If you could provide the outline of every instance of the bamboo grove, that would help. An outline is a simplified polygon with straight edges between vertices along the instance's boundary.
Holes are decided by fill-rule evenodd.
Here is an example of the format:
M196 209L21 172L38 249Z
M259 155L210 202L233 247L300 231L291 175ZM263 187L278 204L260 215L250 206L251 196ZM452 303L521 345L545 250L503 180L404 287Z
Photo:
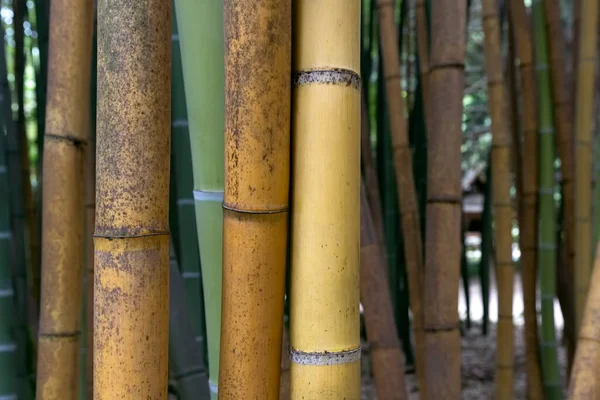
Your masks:
M394 400L415 399L600 399L600 157L599 0L172 0L0 0L0 26L5 50L0 53L0 400L146 399L177 400L302 399Z

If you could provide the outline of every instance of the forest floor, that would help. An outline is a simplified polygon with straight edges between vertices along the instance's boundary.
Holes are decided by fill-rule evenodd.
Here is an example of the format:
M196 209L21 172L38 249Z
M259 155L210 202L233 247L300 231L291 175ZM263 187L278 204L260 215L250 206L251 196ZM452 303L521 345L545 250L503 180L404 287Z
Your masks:
M481 335L481 325L473 324L472 328L464 334L461 340L462 350L462 400L478 400L493 399L494 390L496 335L496 324L490 324L490 329L486 336ZM523 326L516 326L514 331L515 335L515 388L514 399L526 399L526 385L525 352L523 333ZM365 345L363 360L362 400L376 400L375 390L369 370L368 359L368 347ZM417 380L413 372L406 375L409 400L415 400L419 399ZM560 346L558 355L561 368L564 376L566 358L564 347ZM557 337L562 338L562 332L557 332Z

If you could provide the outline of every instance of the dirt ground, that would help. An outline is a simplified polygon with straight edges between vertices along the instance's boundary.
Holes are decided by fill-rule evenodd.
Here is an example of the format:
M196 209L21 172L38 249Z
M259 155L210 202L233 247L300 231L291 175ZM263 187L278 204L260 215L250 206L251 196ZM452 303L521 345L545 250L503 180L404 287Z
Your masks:
M493 399L494 385L496 335L495 325L491 325L487 336L481 335L481 326L475 325L462 337L462 399L469 400ZM522 326L516 326L515 331L515 399L526 399L525 351ZM368 346L364 346L363 371L362 400L377 400L375 389L370 375L368 361ZM409 400L419 400L417 381L414 374L410 373L406 375L409 394ZM564 375L566 359L564 348L559 346L559 362ZM563 333L558 332L559 339Z

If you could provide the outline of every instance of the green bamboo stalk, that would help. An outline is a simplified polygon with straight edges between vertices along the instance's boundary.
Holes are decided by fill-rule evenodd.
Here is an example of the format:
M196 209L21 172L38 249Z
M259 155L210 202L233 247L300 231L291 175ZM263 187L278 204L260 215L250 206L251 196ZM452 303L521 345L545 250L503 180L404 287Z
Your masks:
M170 334L169 341L169 366L171 378L175 383L178 400L189 400L193 399L206 400L210 398L207 374L204 366L203 343L196 340L195 332L191 322L193 321L188 309L189 299L186 295L185 280L180 273L173 242L171 240L170 255L170 267L169 330Z
M175 0L178 24L188 116L194 180L194 193L196 216L202 271L206 318L209 372L209 382L212 399L216 399L219 366L221 294L222 264L222 208L224 181L224 71L223 2L211 1Z
M175 179L171 181L174 194L174 217L173 232L175 251L184 284L195 339L200 345L204 349L206 333L204 311L204 304L202 296L202 284L200 262L196 232L197 232L193 194L193 177L185 93L178 30L174 11L172 41L172 144L172 175ZM204 350L202 356L204 364Z
M539 144L539 202L538 263L540 282L542 323L540 332L542 372L544 390L546 399L562 399L562 391L560 374L557 356L557 345L554 318L554 300L556 289L556 208L554 200L554 164L555 156L552 99L548 61L547 40L543 3L539 0L532 1L536 67L537 73L537 86L539 106L538 111L539 122L538 126Z
M14 338L15 311L14 306L14 294L11 277L10 256L11 239L10 220L10 206L9 202L10 196L9 190L8 169L6 153L6 136L0 133L0 399L16 399L18 394L17 367L18 360L17 349L17 344Z

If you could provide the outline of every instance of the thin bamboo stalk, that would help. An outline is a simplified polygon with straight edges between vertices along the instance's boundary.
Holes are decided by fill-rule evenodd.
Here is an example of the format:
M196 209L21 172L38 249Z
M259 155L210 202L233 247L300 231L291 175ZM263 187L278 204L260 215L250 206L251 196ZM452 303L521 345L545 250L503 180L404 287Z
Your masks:
M435 27L431 36L431 53L429 80L429 98L430 108L428 124L428 183L426 242L424 289L425 375L427 386L427 399L456 399L460 397L461 385L460 358L460 338L457 291L460 272L461 203L462 197L461 183L462 97L464 86L464 67L466 28L466 0L434 2L431 13L431 26Z
M9 187L6 139L5 135L0 135L0 398L17 399L18 392L17 365L19 361L17 351L17 343L14 337L16 321L15 308L15 302L10 261L10 255L12 234L10 224L10 191Z
M185 288L185 281L180 273L173 242L171 239L170 252L169 283L170 290L169 303L169 366L171 373L171 377L175 382L178 399L183 400L199 399L206 400L210 398L207 372L204 366L203 343L196 340L196 336L191 322L193 321L189 314L187 294Z
M222 209L224 178L224 69L223 2L176 0L178 35L180 41L192 158L197 233L201 260L207 337L209 372L209 382L212 400L217 400L221 322L222 248L222 236L223 216Z
M360 267L361 287L361 300L364 308L365 322L371 353L371 360L375 382L376 391L378 399L405 399L407 395L404 374L404 363L402 351L396 330L391 299L387 282L387 265L384 255L384 251L371 216L370 208L366 194L366 187L363 181L361 187L361 263Z
M429 84L428 75L430 70L429 49L429 27L425 0L416 0L415 9L418 57L419 70L421 82L423 101L424 108L427 110L429 106ZM427 111L425 111L425 115L427 115Z
M193 197L193 174L186 102L177 22L174 15L173 22L172 45L172 114L171 118L172 142L172 174L175 179L171 186L174 191L174 212L176 220L173 233L175 249L178 259L192 321L195 339L203 350L201 356L204 361L205 331L206 333L200 262L195 214L195 205Z
M291 41L291 0L225 0L224 5L225 51L225 186L223 206L223 274L219 384L219 399L223 400L244 398L277 399L279 395L280 370L286 261L290 153Z
M520 224L519 243L521 251L521 257L520 261L522 278L525 326L524 334L526 350L527 387L528 399L543 399L543 393L539 361L538 334L536 302L537 250L537 196L538 174L538 144L537 133L538 117L531 31L529 20L523 0L510 0L509 9L511 22L510 28L514 36L516 53L519 63L519 72L522 101L522 133L523 139L521 152L517 155L521 160L522 172L521 171L522 190L519 207L521 213Z
M414 180L412 154L409 141L407 123L405 115L405 106L402 96L400 65L400 55L396 44L397 30L394 21L394 2L387 0L377 0L378 9L382 57L387 103L389 110L393 154L399 203L407 274L409 282L409 288L410 302L413 313L413 327L415 344L416 364L419 386L423 392L427 389L424 374L423 316L422 306L423 290L423 248L417 199Z
M587 399L595 399L600 398L600 381L597 377L598 370L600 369L600 326L596 317L600 311L600 244L597 245L593 272L591 278L589 294L579 335L570 383L568 398L572 400Z
M547 40L545 28L545 18L542 0L536 0L532 2L533 11L533 28L535 44L535 55L537 76L538 120L539 166L538 231L538 256L537 261L540 275L541 311L542 321L540 334L542 374L545 399L556 399L562 397L562 392L557 355L557 348L554 315L554 301L556 290L556 209L554 199L554 176L555 146L553 122L553 112L547 49Z
M138 398L167 399L168 363L169 234L168 219L170 136L171 3L157 0L150 0L133 5L115 0L101 0L98 5L98 91L96 200L94 310L94 399Z
M360 1L334 0L319 1L302 0L294 2L295 41L294 46L293 177L291 268L291 399L360 399L360 313L359 309L360 193L360 28Z
M481 244L481 257L478 269L479 269L480 285L481 283L483 309L482 334L488 335L489 319L490 275L490 260L493 256L494 252L494 248L492 238L493 234L492 225L492 187L491 164L491 151L487 155L486 178L486 182L484 192L484 201L482 215Z
M43 253L42 285L38 344L37 383L36 398L45 400L56 399L74 399L78 397L79 352L82 284L84 216L84 188L83 184L84 152L88 137L91 62L93 2L89 0L74 2L63 0L52 1L51 14L50 48L54 50L49 58L47 119L44 146L44 167L42 220L44 225L42 245Z
M498 290L498 323L496 355L495 398L500 399L512 399L514 395L514 331L512 314L514 270L512 258L512 217L513 213L510 196L511 136L506 113L505 85L502 56L500 42L500 29L497 2L493 0L483 0L482 16L485 40L485 67L487 76L488 100L492 127L492 198L495 227L494 241L496 245L495 260L496 279Z
M289 333L285 326L285 322L284 325L282 339L282 347L281 370L280 381L279 400L289 400L291 392L290 381L290 371L291 361L289 357Z
M581 17L579 37L578 57L576 67L577 79L575 103L575 157L576 161L575 166L575 211L575 258L574 262L575 298L575 325L577 332L580 327L586 302L592 265L592 221L591 217L592 209L592 135L596 62L597 50L598 1L592 0L581 0Z

